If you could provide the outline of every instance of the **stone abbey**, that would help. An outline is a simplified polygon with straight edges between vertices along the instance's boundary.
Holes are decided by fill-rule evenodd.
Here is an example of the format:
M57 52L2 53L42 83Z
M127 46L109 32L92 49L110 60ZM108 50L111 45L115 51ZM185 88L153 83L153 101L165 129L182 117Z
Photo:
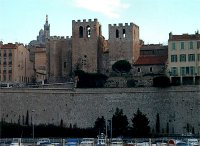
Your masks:
M102 34L101 26L100 22L96 19L82 20L72 20L72 37L50 36L50 26L48 23L48 17L44 26L44 30L40 30L39 35L37 38L37 41L31 41L29 45L30 51L31 49L34 55L34 49L41 47L46 48L46 74L44 78L48 79L51 82L59 82L69 78L75 70L79 69L89 73L101 73L109 75L112 66L116 61L121 60L127 60L132 64L138 59L139 55L140 44L139 33L139 26L133 23L117 24L119 25L113 24L114 25L109 24L109 38L107 41ZM39 38L45 38L45 41L42 39ZM37 59L35 57L35 62Z
M170 32L169 34L168 47L161 44L145 44L140 38L139 32L140 34L139 26L133 23L108 24L108 39L106 40L102 33L102 27L98 19L94 19L72 20L72 36L50 36L50 25L48 21L48 16L46 16L46 20L44 25L44 29L40 30L36 40L31 41L27 47L28 48L31 64L29 60L24 62L25 66L24 72L29 72L27 75L23 73L15 76L12 74L14 69L6 61L15 62L15 66L20 65L14 57L8 57L7 61L5 57L0 58L0 63L4 62L1 66L1 70L3 70L0 75L1 82L27 83L31 81L31 77L35 79L38 82L46 80L51 83L65 82L74 77L74 70L82 70L88 73L101 73L110 76L112 73L112 65L119 60L125 60L129 62L132 67L129 75L136 80L139 85L152 85L152 80L155 75L166 75L170 77L171 83L186 84L200 84L200 55L199 51L200 47L200 35L198 31L193 34L174 35ZM6 44L0 43L0 47L1 49L0 54L8 54L14 49L18 50L22 44ZM27 59L26 55L23 60ZM33 66L27 66L28 64Z

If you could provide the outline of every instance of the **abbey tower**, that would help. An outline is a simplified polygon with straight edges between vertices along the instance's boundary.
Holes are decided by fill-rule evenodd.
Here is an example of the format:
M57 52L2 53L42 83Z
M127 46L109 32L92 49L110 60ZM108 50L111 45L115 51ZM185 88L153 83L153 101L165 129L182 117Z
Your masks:
M93 19L95 20L93 22L90 18L87 22L85 19L81 22L80 20L77 21L73 20L72 23L72 70L80 69L86 72L94 73L98 71L99 67L98 62L99 62L98 58L99 54L99 41L101 34L101 26L97 19Z
M109 24L109 37L108 41L109 49L109 56L110 66L111 66L117 61L122 60L126 60L130 62L132 64L136 61L139 56L139 47L140 43L139 34L139 26L138 26L133 23L127 24L129 23L125 23L125 25L121 24L123 23L119 23L119 25L114 24L114 25Z
M46 15L46 21L44 25L44 34L45 40L50 38L50 24L48 22L48 15Z

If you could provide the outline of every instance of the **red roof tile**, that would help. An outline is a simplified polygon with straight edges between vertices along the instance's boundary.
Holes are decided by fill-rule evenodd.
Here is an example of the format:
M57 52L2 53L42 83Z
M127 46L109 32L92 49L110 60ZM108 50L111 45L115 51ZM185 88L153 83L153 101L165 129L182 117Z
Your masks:
M148 55L150 56L140 56L136 62L135 61L134 65L160 65L165 64L167 60L167 56L158 56L150 55L152 56Z

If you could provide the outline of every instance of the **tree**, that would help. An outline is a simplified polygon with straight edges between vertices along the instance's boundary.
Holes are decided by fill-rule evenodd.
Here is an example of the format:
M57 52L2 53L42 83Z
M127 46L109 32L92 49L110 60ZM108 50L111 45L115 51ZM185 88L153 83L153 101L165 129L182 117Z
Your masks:
M95 122L94 129L97 134L104 133L105 133L105 127L106 129L105 125L106 126L104 117L103 116L100 118L98 117Z
M131 64L126 60L120 60L116 62L112 65L113 72L114 71L115 71L123 73L123 72L128 73L131 69Z
M27 109L26 118L25 125L29 125L29 113Z
M139 137L146 137L148 136L150 132L149 121L147 117L139 110L139 107L137 111L137 112L131 120L132 122L132 128L134 136Z
M118 108L117 107L114 116L113 114L112 121L112 125L113 135L114 137L121 136L125 134L126 134L126 133L128 129L128 123L129 125L128 121L127 116L123 114L123 110Z
M61 119L60 123L60 127L64 127L63 123L63 119Z
M168 135L169 133L169 123L167 121L166 132Z
M160 132L160 121L159 114L157 112L156 119L156 134L159 134Z

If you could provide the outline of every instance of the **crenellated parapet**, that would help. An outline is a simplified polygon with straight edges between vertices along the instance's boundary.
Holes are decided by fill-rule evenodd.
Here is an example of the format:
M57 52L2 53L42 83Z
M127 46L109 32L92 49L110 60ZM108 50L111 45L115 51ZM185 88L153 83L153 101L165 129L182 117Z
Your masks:
M51 35L50 40L71 40L72 36L52 36Z
M122 24L124 23L113 24L109 24L109 27L135 27L139 28L139 26L131 22L132 23L128 23Z
M98 22L98 19L96 17L94 20L90 19L86 20L87 19L83 19L81 22L81 20L77 20L76 22L76 20L72 20L73 25L74 24L79 23L89 23L96 22L94 23Z

